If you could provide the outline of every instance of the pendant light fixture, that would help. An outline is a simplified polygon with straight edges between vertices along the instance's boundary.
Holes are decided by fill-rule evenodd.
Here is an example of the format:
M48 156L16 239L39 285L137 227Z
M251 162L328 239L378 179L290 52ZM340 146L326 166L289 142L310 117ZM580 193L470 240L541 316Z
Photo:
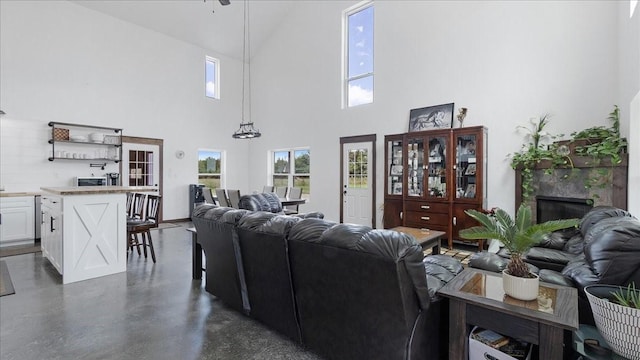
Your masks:
M250 139L262 136L259 130L254 128L254 124L251 120L251 97L250 64L250 44L249 21L249 12L248 8L249 0L244 0L244 18L243 41L242 78L242 116L240 126L232 136L234 139ZM248 110L246 119L245 116L245 84L247 82L248 94L246 97Z

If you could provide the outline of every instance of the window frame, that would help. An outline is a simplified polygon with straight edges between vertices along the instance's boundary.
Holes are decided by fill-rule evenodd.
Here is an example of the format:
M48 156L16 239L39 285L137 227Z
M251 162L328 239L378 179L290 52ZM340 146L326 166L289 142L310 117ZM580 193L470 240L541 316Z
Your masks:
M274 186L274 177L277 176L282 177L287 176L287 187L294 187L294 178L297 176L306 176L309 180L309 191L305 192L303 191L302 198L309 200L311 195L311 147L297 147L293 148L287 148L270 150L268 153L268 163L269 174L267 184ZM295 164L295 155L297 151L307 151L309 154L309 173L296 173ZM286 173L277 173L274 171L275 161L275 153L288 152L289 157L288 172Z
M220 188L225 188L226 178L226 150L203 148L197 150L197 166L198 183L200 183L201 177L202 175L209 176L219 176ZM201 152L220 153L220 163L221 161L220 169L220 173L199 173L199 166L200 156ZM210 189L214 190L217 188L212 188Z
M365 0L343 11L342 20L342 90L342 109L350 108L374 103L375 94L375 84L374 80L375 72L375 64L374 60L375 48L372 43L372 71L367 73L356 75L358 76L349 77L349 17L370 7L373 8L374 4L373 0ZM371 77L372 81L372 95L371 102L352 105L349 104L349 86L351 82ZM375 43L375 32L372 33L373 42ZM373 21L375 22L375 11L374 9ZM375 23L373 31L375 31Z
M206 98L220 100L220 63L219 59L206 55L205 58L205 71L204 75L205 95ZM212 63L214 68L214 92L213 96L209 96L208 92L207 83L207 77L208 73L207 68L208 63Z

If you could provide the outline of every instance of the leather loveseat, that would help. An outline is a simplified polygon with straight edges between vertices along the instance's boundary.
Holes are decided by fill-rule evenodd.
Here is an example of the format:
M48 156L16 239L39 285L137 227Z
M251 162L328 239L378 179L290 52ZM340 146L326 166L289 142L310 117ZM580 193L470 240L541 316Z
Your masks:
M525 261L542 269L549 269L557 271L562 271L569 262L582 256L585 244L585 239L591 228L601 220L613 217L632 217L631 214L624 210L609 206L597 206L584 215L580 222L578 228L567 229L554 232L546 236L541 243L530 249L524 256ZM502 249L498 254L506 258L509 258L508 250Z
M541 281L578 288L580 323L593 324L592 314L584 290L585 286L595 284L621 285L626 286L632 282L640 285L640 221L624 210L611 207L600 206L594 208L581 219L577 233L571 235L564 248L570 248L577 253L571 255L569 260L563 267L560 272L548 269L542 269L539 273ZM472 267L476 267L494 271L501 271L509 260L485 252L474 255L468 264ZM557 259L564 255L552 255L559 250L550 249L546 249L549 258ZM526 261L531 262L529 256Z
M452 258L440 255L423 258L422 250L413 237L389 230L374 230L365 226L337 223L316 218L302 218L263 212L256 212L203 205L194 210L193 221L198 233L198 240L206 254L206 290L233 308L244 313L328 359L431 359L446 358L448 303L435 295L436 291L463 269L460 263Z

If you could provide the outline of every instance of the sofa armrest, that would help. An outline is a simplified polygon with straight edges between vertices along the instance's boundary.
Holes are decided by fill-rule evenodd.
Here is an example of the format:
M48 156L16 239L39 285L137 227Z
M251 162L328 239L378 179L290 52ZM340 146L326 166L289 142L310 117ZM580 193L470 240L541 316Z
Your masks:
M445 255L431 255L433 256L428 256L423 259L423 263L425 270L429 295L432 302L438 299L437 291L445 285L464 269L459 260Z

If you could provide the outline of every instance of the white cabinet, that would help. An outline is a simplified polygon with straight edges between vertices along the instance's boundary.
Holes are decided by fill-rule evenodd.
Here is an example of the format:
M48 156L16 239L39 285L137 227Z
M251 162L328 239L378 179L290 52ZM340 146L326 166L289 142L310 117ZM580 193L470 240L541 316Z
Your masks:
M42 204L43 218L41 241L43 256L47 258L62 276L63 284L94 278L126 271L126 193L110 193L106 190L99 194L83 194L81 187L75 195L60 195L53 193L47 193L42 196Z
M33 243L35 236L35 209L33 196L20 196L16 197L0 197L0 246L7 246L28 243Z
M63 274L62 261L63 246L62 239L63 213L62 210L62 197L47 195L41 197L43 218L41 233L41 247L43 254L60 273Z

